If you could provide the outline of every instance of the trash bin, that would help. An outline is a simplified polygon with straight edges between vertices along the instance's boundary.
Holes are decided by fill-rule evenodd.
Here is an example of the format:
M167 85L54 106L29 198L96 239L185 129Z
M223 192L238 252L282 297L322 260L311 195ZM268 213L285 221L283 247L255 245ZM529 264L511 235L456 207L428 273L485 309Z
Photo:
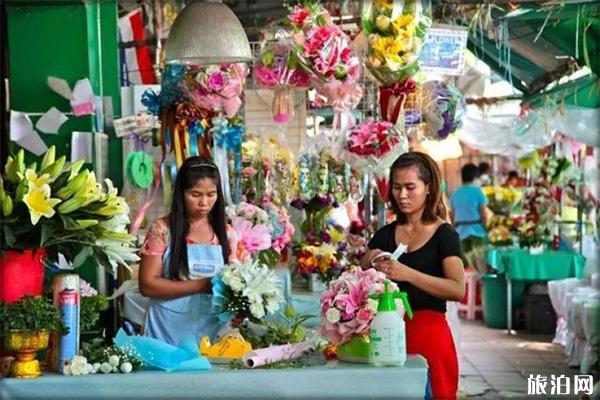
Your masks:
M556 315L549 297L547 284L537 284L530 287L524 297L525 328L528 333L537 334L554 334L556 329Z
M482 277L483 285L483 312L484 322L487 327L501 329L507 329L507 314L506 279L504 275L498 274L487 274ZM515 320L515 309L522 304L523 295L525 287L525 282L521 281L512 281L512 295L513 329L516 325Z

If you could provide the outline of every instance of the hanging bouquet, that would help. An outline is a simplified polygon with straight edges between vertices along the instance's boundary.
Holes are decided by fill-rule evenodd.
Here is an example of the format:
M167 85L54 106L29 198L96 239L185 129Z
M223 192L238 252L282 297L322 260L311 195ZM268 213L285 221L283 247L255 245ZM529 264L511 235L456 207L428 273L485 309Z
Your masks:
M321 7L317 1L306 1L303 6L295 6L287 17L287 21L293 30L293 52L300 65L310 76L313 84L319 93L327 98L327 103L334 107L334 111L340 112L353 109L357 106L362 94L358 81L360 77L360 61L351 48L349 38L340 28L331 22L329 14Z
M522 192L514 188L504 187L484 186L482 189L488 200L488 207L496 214L509 215L516 205L522 200L523 196Z
M338 345L346 342L356 335L369 335L371 323L377 310L378 301L368 298L372 294L381 294L384 290L385 274L374 269L363 270L359 267L355 266L342 273L340 277L330 283L328 289L321 295L321 335L334 344ZM390 282L388 287L390 291L398 290L396 283Z
M244 202L234 206L227 206L226 212L236 236L238 248L234 249L237 259L241 260L245 260L259 251L271 248L271 237L272 229L267 212L252 204Z
M427 81L422 88L422 102L423 106L422 117L425 123L424 136L430 139L437 140L442 140L446 138L462 125L462 120L466 111L466 104L463 96L458 89L451 85L438 81Z
M398 3L392 0L377 0L364 7L361 18L363 30L368 40L368 49L365 63L372 76L381 84L380 91L380 111L383 119L395 123L409 95L414 92L417 87L410 77L416 74L419 68L418 57L427 29L432 21L421 11L421 1L407 1Z
M0 201L2 210L0 244L2 250L45 249L48 262L56 263L60 252L74 268L81 266L89 257L93 257L97 264L104 266L113 273L119 264L128 267L128 262L138 261L137 250L134 246L135 237L127 232L129 221L129 208L124 198L117 195L117 190L109 179L105 180L105 186L96 181L95 173L82 168L84 161L80 160L66 167L66 157L55 158L55 148L53 145L42 158L39 169L36 162L26 167L24 161L25 155L22 149L14 157L9 155L0 184Z
M273 120L278 123L287 123L293 117L293 104L291 90L293 88L307 88L310 84L310 77L305 71L301 69L296 56L292 49L292 38L291 31L285 29L279 28L272 36L271 40L264 42L260 53L254 64L253 73L256 84L260 87L275 90L274 101L273 99L272 110Z
M188 81L186 87L189 91L190 96L199 107L215 111L223 111L230 118L236 114L242 103L240 96L241 96L246 76L249 73L245 64L240 63L238 64L227 64L203 66L190 70L187 76Z
M279 308L281 303L284 299L281 287L275 272L266 266L255 261L248 260L242 263L235 262L225 266L220 275L212 278L212 312L218 314L220 321L226 321L233 317L243 320L247 318L256 323L268 314L274 314Z
M406 137L396 130L392 122L384 121L375 121L368 119L353 127L348 133L345 139L342 139L342 147L341 152L346 161L356 168L366 171L372 172L376 178L380 196L384 199L387 194L387 176L389 168L397 157L408 151L408 141Z
M426 32L432 21L422 12L420 1L410 1L401 2L402 6L398 8L393 0L376 0L363 8L362 19L362 26L369 44L366 62L366 66L378 82L385 86L401 83L418 72L418 56L425 37Z
M275 206L272 202L268 201L263 204L264 211L265 210L269 217L269 222L272 228L272 232L271 236L272 240L272 249L279 253L290 243L295 232L295 227L291 224L289 215L286 208Z

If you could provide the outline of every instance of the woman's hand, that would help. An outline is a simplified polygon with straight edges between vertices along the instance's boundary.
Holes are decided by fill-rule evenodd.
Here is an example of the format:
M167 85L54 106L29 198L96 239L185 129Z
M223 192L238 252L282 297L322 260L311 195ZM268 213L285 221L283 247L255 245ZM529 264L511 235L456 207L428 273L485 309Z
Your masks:
M384 253L382 250L378 249L374 249L367 252L366 253L363 257L360 262L361 266L363 269L367 269L376 266L373 263L374 258L378 256L379 254Z
M399 281L403 281L407 282L410 281L410 274L412 269L404 264L403 264L398 261L388 258L381 258L375 261L375 268L380 271L384 273L390 280Z

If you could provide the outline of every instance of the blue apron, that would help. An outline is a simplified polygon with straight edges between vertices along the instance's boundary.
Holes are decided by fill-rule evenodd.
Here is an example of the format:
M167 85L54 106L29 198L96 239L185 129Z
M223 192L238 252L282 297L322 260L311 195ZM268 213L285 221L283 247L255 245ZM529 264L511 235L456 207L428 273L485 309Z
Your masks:
M150 299L145 321L144 336L149 336L177 346L183 337L190 334L194 335L198 341L202 336L207 335L213 341L216 337L218 331L223 325L216 316L210 312L211 308L212 295L199 293L184 296L173 299L160 299L154 298ZM210 278L218 274L224 265L221 245L197 244L188 244L188 262L190 273L190 279ZM168 247L163 256L163 265L162 278L169 278L168 263L170 250Z

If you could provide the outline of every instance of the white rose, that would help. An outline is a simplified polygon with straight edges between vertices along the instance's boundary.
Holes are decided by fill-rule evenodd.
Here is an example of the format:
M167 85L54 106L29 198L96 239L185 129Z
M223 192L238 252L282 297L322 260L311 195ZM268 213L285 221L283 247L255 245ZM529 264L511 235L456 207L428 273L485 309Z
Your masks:
M276 312L279 308L279 302L275 299L269 298L266 305L266 310L267 308L268 313L272 314Z
M111 355L108 360L108 363L113 367L115 367L119 365L120 361L119 357L116 355Z
M87 363L85 366L83 374L85 375L90 374L91 374L93 370L93 366L91 364Z
M112 372L114 373L118 373L119 371L118 367L117 366L113 366L112 368Z
M91 373L96 373L100 370L101 364L99 363L95 363L92 365L92 369Z
M100 371L103 373L107 374L111 372L112 372L112 365L107 362L103 362L100 367Z
M85 367L86 363L87 365L87 361L86 357L85 357L77 355L75 356L74 356L71 362L72 367L74 365L75 365L79 367Z
M230 279L229 284L230 288L234 291L240 291L242 290L244 286L242 281L239 277L235 276Z
M83 374L85 370L85 366L82 366L78 364L71 364L70 369L72 375L76 376L83 375Z
M132 364L128 362L124 362L120 367L121 372L126 374L131 372L133 368Z
M337 308L333 307L326 311L326 317L327 321L331 323L336 323L340 321L341 315L340 311Z
M63 374L66 375L71 375L71 366L68 364L63 367Z

